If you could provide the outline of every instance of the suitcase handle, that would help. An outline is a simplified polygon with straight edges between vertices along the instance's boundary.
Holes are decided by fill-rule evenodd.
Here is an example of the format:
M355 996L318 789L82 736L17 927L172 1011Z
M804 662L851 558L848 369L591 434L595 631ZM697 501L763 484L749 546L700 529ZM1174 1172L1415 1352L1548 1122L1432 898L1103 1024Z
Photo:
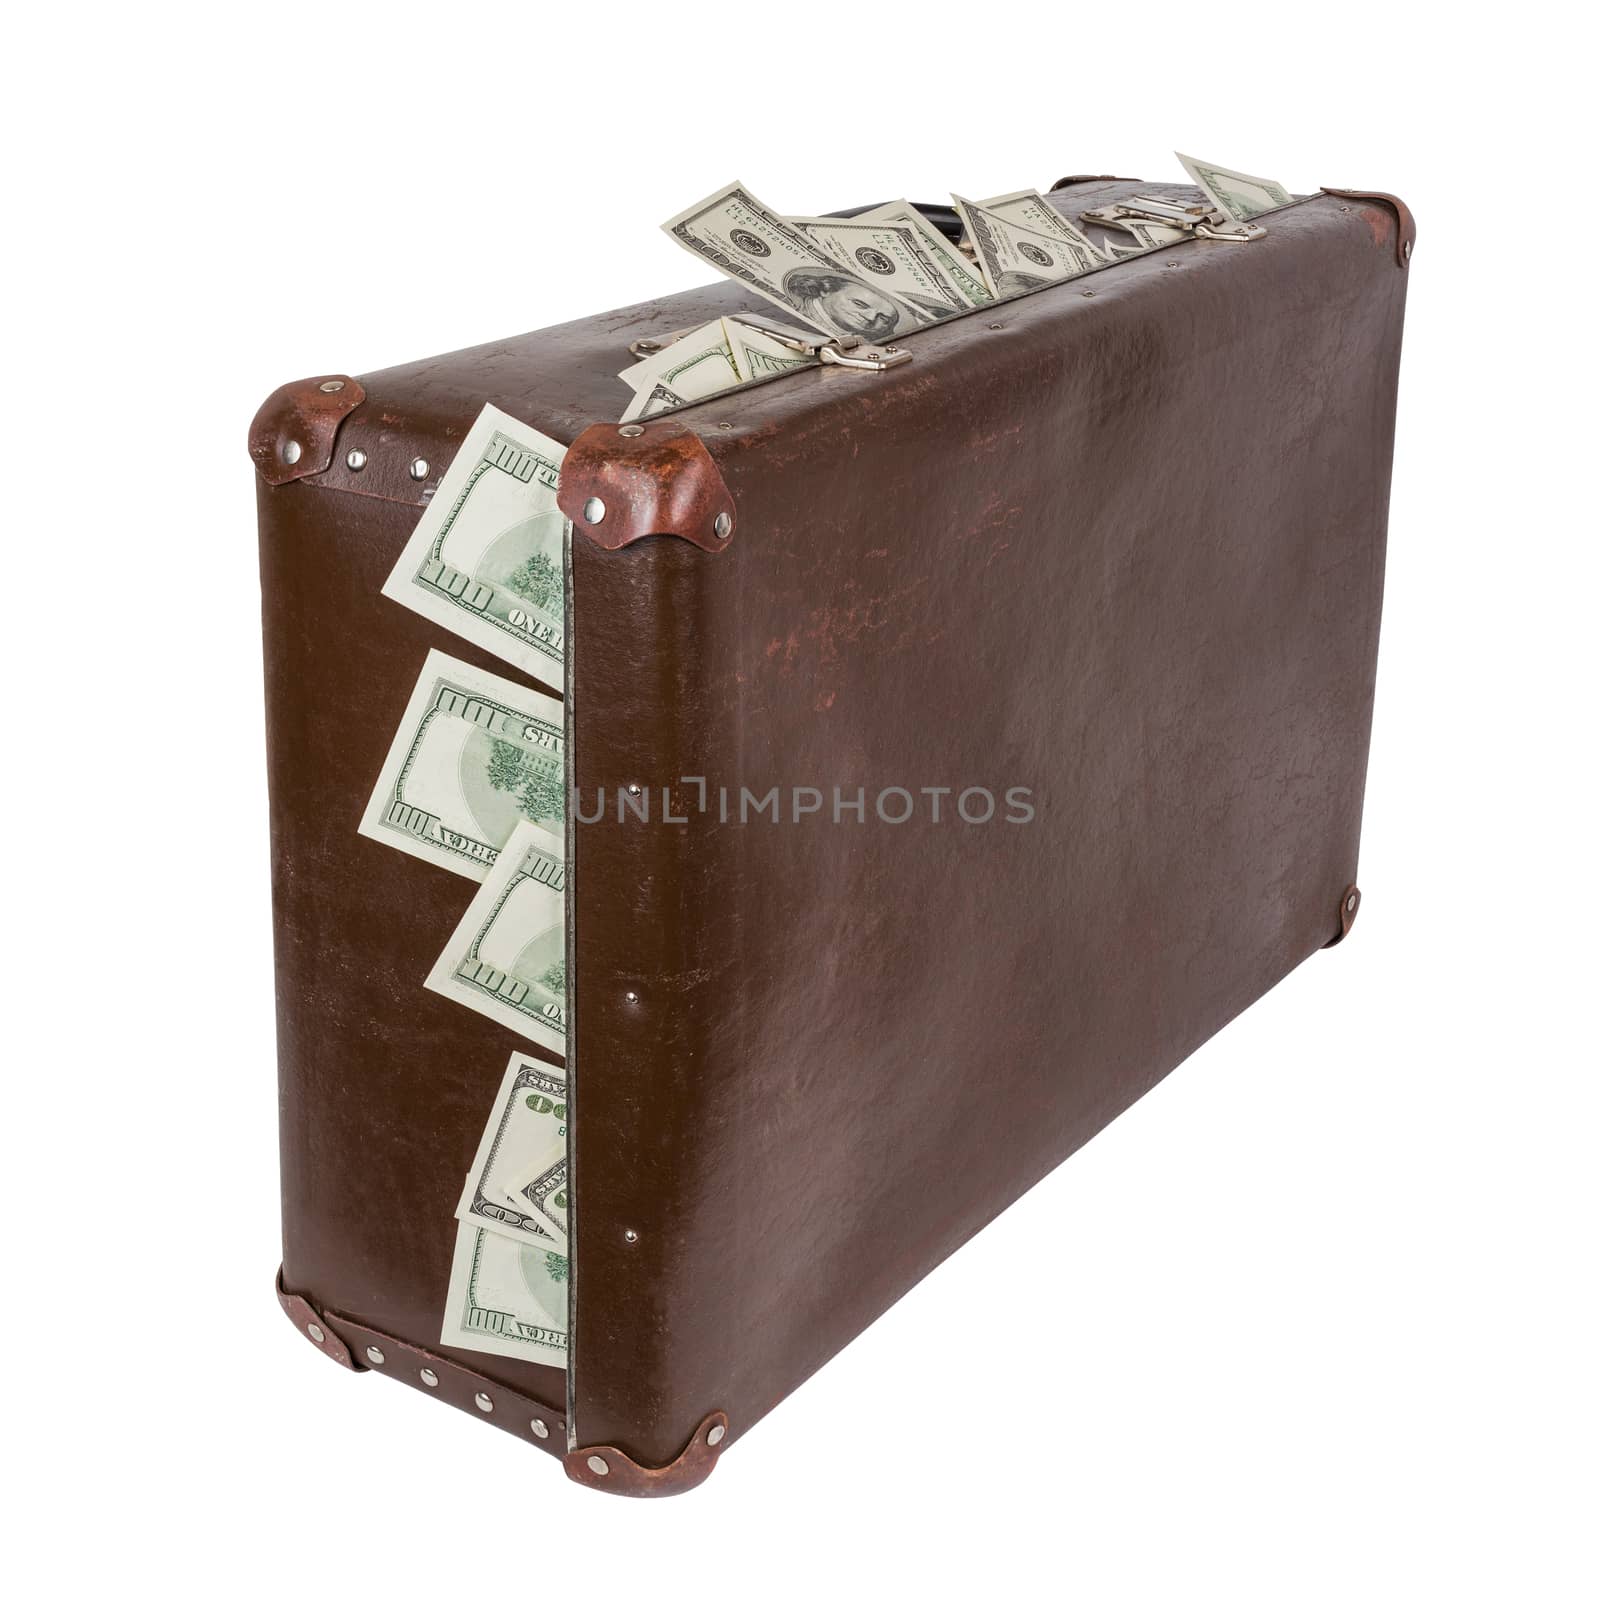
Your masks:
M945 205L910 202L914 209L953 243L960 243L964 229L960 217L953 207ZM875 209L886 202L878 202L828 214L840 218L854 217Z

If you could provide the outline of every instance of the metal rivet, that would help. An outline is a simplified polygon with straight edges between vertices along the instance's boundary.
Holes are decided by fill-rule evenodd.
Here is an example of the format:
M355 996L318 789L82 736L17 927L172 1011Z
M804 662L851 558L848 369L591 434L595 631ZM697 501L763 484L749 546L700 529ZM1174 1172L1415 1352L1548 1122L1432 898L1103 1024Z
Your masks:
M713 524L713 528L717 537L724 540L730 537L733 525L731 516L728 512L724 511L717 515Z
M643 435L644 429L640 424L630 423L619 427L619 436L626 438L635 438Z
M1408 259L1412 251L1412 241L1408 240L1403 243L1402 252L1403 256Z
M383 1365L386 1359L384 1353L374 1345L369 1345L365 1351L366 1358L372 1365L379 1366Z
M430 1388L437 1388L440 1381L436 1373L430 1368L425 1367L420 1370L419 1375L423 1383Z
M284 442L281 448L281 456L285 463L293 466L300 459L302 452L300 444L296 441L291 439Z
M1345 213L1349 213L1352 208L1348 205L1342 205L1340 208L1341 212Z
M360 471L364 469L368 459L366 453L359 449L352 449L347 454L346 461L347 467L352 471Z
M637 1231L632 1228L628 1228L624 1230L623 1239L630 1244L637 1243L640 1237Z
M1094 297L1095 291L1090 289L1086 289L1081 292L1082 297Z
M477 1408L484 1413L491 1413L494 1409L494 1403L492 1399L487 1393L480 1391L475 1394L474 1399Z
M637 1004L639 1000L638 992L630 990L625 993L625 1001L629 1004Z
M314 1323L308 1323L306 1326L306 1331L310 1338L319 1344L325 1343L325 1335L322 1329Z
M1347 912L1354 912L1357 904L1357 895L1353 893L1346 899L1345 908Z
M991 322L988 326L990 330L999 330L1003 328L1004 324L1000 322Z
M337 379L331 379L319 385L321 392L332 394L341 391L345 385L343 380Z
M726 431L731 431L735 425L730 422L725 421L718 424L719 430Z
M714 1448L719 1445L726 1435L726 1426L717 1423L709 1432L707 1436L707 1445Z
M636 783L628 783L627 788L630 795L639 796L642 792L641 786Z
M587 1458L587 1465L591 1471L600 1476L608 1475L610 1469L605 1459L597 1455L592 1455Z
M585 521L592 525L600 523L606 514L606 508L604 502L598 497L592 496L585 501L582 511Z
M412 459L409 470L412 478L419 481L426 479L429 473L429 465L425 458L419 457Z
M531 1431L539 1438L544 1439L549 1437L549 1428L543 1420L538 1418L533 1418L530 1422Z

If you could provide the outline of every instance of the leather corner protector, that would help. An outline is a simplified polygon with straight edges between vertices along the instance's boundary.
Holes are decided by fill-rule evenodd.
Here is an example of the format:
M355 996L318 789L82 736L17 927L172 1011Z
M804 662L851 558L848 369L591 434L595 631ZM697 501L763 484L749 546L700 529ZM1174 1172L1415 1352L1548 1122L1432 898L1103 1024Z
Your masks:
M735 507L722 475L701 438L684 424L665 418L642 423L596 423L585 429L570 446L561 467L558 503L575 528L605 550L617 550L650 535L681 537L709 552L725 549L736 531Z
M1324 948L1328 948L1341 942L1350 932L1361 905L1361 891L1355 883L1347 885L1340 898L1338 909L1339 930Z
M287 1290L284 1284L280 1267L275 1286L279 1302L285 1313L303 1337L317 1349L352 1372L360 1370L350 1350L329 1325L327 1319L302 1297Z
M338 430L345 417L365 400L365 390L355 378L340 373L302 379L278 388L262 403L250 426L248 442L250 457L263 480L274 487L326 471L331 463Z
M1094 175L1080 174L1061 178L1051 185L1050 193L1079 183L1108 181L1125 182L1141 182L1145 180L1106 174Z
M1385 192L1323 187L1322 193L1343 199L1383 203L1393 210L1399 222L1394 243L1397 265L1403 269L1407 267L1413 251L1416 235L1415 221L1410 208L1396 196Z
M613 1445L579 1446L568 1452L564 1459L566 1474L573 1481L595 1489L636 1498L655 1498L679 1494L701 1485L710 1474L727 1440L728 1418L723 1411L714 1411L704 1418L676 1460L655 1469L638 1464L620 1449Z

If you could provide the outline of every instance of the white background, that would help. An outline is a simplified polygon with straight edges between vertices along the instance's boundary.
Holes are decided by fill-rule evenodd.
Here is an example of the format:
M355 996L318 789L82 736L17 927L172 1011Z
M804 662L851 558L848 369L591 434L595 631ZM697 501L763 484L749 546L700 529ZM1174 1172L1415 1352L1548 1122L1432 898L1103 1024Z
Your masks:
M716 7L33 7L8 22L6 303L8 975L5 1406L18 1593L560 1594L1593 1595L1596 1591L1595 1035L1593 294L1596 175L1575 39L1537 5L1471 23L1401 6L1177 8ZM270 934L253 490L244 429L268 390L309 372L363 372L695 284L705 275L655 224L731 175L793 212L1039 185L1080 170L1178 179L1173 145L1287 182L1394 189L1418 214L1396 457L1386 611L1356 933L1300 970L892 1311L736 1446L707 1486L682 1500L632 1504L571 1487L548 1458L378 1378L355 1379L302 1347L271 1298L278 1245Z

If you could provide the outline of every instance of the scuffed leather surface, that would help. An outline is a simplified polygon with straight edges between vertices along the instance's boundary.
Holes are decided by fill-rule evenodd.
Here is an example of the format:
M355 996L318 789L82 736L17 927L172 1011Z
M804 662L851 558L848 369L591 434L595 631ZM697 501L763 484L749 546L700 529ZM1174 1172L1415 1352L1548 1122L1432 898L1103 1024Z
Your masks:
M471 898L475 883L356 835L356 825L428 649L434 646L502 675L507 665L382 597L379 590L418 514L414 507L325 490L310 480L277 488L258 483L276 966L284 1281L309 1300L422 1349L438 1347L461 1186L511 1050L538 1047L422 988L423 979ZM488 1378L565 1414L565 1383L562 1371L474 1352L458 1353Z
M1416 237L1416 224L1410 208L1396 196L1387 192L1325 187L1323 192L1341 199L1374 202L1392 210L1398 226L1393 235L1396 264L1403 269L1408 265L1412 254ZM1374 238L1382 238L1378 228L1386 222L1379 210L1373 206Z
M685 415L712 443L740 516L740 543L720 561L660 539L612 555L574 541L574 758L580 791L672 783L676 813L695 803L680 773L762 793L773 784L1032 786L1039 814L1031 825L684 825L599 824L575 828L575 1424L579 1437L619 1439L640 1459L664 1459L713 1406L748 1427L947 1255L1330 937L1336 898L1355 873L1374 680L1404 275L1361 221L1321 198L1280 212L1257 243L1191 242L913 336L914 362L880 377L818 373L704 403ZM1070 206L1087 209L1131 187L1104 183L1076 187Z
M360 1370L351 1351L329 1324L326 1318L301 1296L286 1290L280 1271L275 1286L280 1307L299 1333L315 1348L349 1370Z
M264 401L252 421L248 437L249 452L259 474L268 484L279 485L322 472L330 463L341 421L365 400L365 392L357 380L341 373L303 379L282 386ZM287 448L291 443L299 448L294 462L287 460ZM331 393L322 386L326 384L340 385Z
M562 463L558 502L576 531L604 550L617 550L645 536L683 537L706 552L717 553L731 545L736 518L734 504L707 449L695 432L669 415L632 424L639 432L625 437L614 423L598 423L585 430L572 443ZM605 509L598 523L589 522L585 509L596 498ZM715 525L719 515L728 517L727 537L719 537Z
M912 363L883 374L811 369L678 413L706 442L738 510L734 546L718 557L671 538L610 552L573 541L573 760L581 789L699 775L759 792L774 783L1031 785L1040 814L1029 827L799 825L575 826L571 1076L576 1436L665 1463L714 1409L748 1427L956 1247L1332 934L1335 898L1355 873L1377 637L1396 377L1406 279L1364 218L1321 196L1276 214L1260 243L1189 242L911 336ZM318 478L259 488L278 987L285 1276L308 1299L424 1350L437 1343L460 1186L514 1037L420 985L475 886L354 832L425 651L433 644L498 673L507 667L378 594L431 486L406 475L420 454L436 479L485 400L565 442L620 412L628 341L761 304L716 286L362 378L369 400L343 421L337 458ZM513 1394L564 1410L560 1372L473 1353L472 1366ZM1097 181L1057 198L1071 214L1148 186Z
M704 1418L676 1458L658 1467L643 1466L614 1445L577 1446L567 1453L564 1464L568 1478L582 1485L633 1498L660 1498L681 1494L704 1483L729 1441L727 1414L717 1411Z
M339 1314L318 1311L300 1295L286 1290L281 1271L275 1284L280 1305L300 1333L315 1347L351 1371L382 1373L558 1456L565 1454L565 1409L540 1404L433 1350L420 1348ZM486 1413L478 1401L480 1394L488 1397L492 1408ZM536 1418L546 1429L542 1436L531 1427ZM323 1336L319 1341L308 1332L314 1326ZM430 1385L421 1374L430 1372L436 1381Z

